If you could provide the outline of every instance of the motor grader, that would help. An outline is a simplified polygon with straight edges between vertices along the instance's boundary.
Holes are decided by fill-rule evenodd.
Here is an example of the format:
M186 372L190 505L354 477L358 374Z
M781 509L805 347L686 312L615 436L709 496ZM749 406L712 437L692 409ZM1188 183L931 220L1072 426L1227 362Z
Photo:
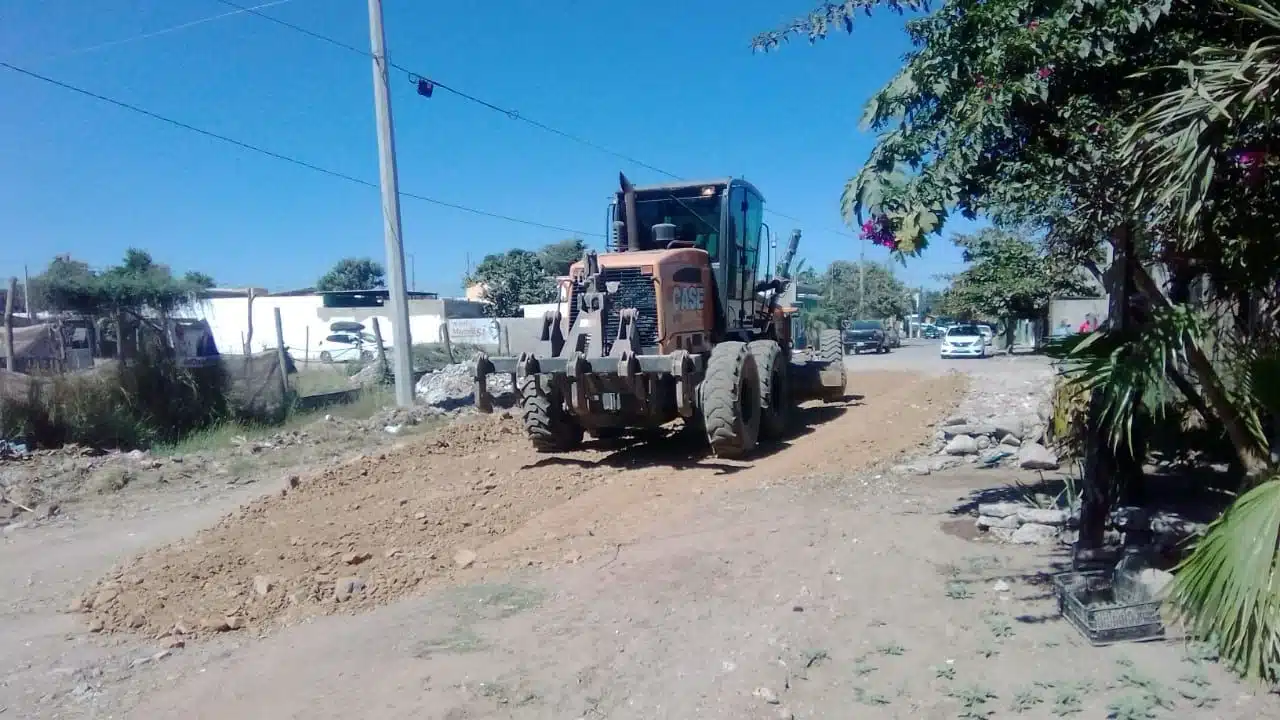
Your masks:
M620 186L609 206L610 233L606 253L587 251L571 268L567 307L544 314L537 345L515 357L479 356L475 362L476 402L480 412L493 412L486 378L495 373L513 374L524 426L535 448L548 453L577 448L586 433L603 438L683 420L683 430L706 438L715 456L733 458L749 455L760 440L784 436L792 406L801 398L842 399L846 381L840 332L823 332L817 351L793 349L792 328L799 315L786 299L799 232L794 231L787 253L776 272L761 269L761 250L774 246L763 218L764 198L750 183L736 178L635 187L620 173Z

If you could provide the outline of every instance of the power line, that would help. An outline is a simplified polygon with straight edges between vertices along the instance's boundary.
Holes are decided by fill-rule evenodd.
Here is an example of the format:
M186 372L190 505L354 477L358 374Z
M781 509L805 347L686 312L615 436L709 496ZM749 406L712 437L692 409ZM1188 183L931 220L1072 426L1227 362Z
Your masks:
M176 127L233 145L237 147L349 182L376 189L380 186L376 183L318 165L170 118L134 105L69 84L0 60L0 66L26 76L163 122ZM604 237L603 233L592 233L515 217L446 201L415 193L401 192L401 196L439 206L466 212L477 215L549 230L593 237Z
M294 0L272 0L272 1L209 16L125 38L103 42L88 46L44 56L38 60L50 60L79 55L91 52L160 36L221 19L252 12L284 4Z
M507 108L441 82L431 77L412 70L392 61L389 66L406 74L411 82L417 85L424 80L427 84L428 91L439 89L463 99L555 135L676 180L685 180L682 176L612 149L590 140L525 116L515 109ZM215 1L365 58L371 57L368 51L287 21L260 12L258 7L246 7L230 0ZM767 207L766 212L796 222L804 222L798 218ZM819 227L824 231L856 239L852 234L838 229Z

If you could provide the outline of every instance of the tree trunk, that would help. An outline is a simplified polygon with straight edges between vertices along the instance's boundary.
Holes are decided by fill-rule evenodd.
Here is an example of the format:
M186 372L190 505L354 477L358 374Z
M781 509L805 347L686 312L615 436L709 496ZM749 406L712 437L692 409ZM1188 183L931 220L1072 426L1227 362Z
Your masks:
M1106 528L1111 508L1116 466L1114 456L1101 422L1102 410L1101 396L1095 394L1090 400L1085 422L1084 455L1083 471L1081 480L1082 490L1080 526L1075 550L1077 560L1084 560L1103 547Z

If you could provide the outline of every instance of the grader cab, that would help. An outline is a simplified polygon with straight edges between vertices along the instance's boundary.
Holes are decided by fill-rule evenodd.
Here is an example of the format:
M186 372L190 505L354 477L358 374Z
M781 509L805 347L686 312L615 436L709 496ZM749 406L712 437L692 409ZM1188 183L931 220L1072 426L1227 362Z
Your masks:
M681 418L687 430L703 435L718 457L740 457L750 453L760 438L776 438L784 434L790 409L801 396L833 400L844 396L845 374L839 334L822 338L818 351L796 352L791 345L794 308L788 306L789 268L800 234L793 233L790 248L776 275L761 266L761 249L772 247L761 193L746 180L732 179L635 187L621 174L620 187L609 207L610 237L606 253L587 252L570 270L571 290L566 309L545 314L537 347L516 357L478 357L475 367L477 405L482 412L493 411L486 378L495 372L515 375L520 410L528 436L539 451L568 451L580 445L585 433L604 438L630 429L655 428Z

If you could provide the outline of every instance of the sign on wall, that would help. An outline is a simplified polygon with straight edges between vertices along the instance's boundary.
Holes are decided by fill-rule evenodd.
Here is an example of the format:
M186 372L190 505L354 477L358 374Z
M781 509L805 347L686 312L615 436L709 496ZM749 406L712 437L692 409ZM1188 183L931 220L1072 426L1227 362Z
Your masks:
M499 344L500 328L498 321L488 318L479 318L477 319L449 319L447 323L450 341L454 343L487 346L495 346Z

